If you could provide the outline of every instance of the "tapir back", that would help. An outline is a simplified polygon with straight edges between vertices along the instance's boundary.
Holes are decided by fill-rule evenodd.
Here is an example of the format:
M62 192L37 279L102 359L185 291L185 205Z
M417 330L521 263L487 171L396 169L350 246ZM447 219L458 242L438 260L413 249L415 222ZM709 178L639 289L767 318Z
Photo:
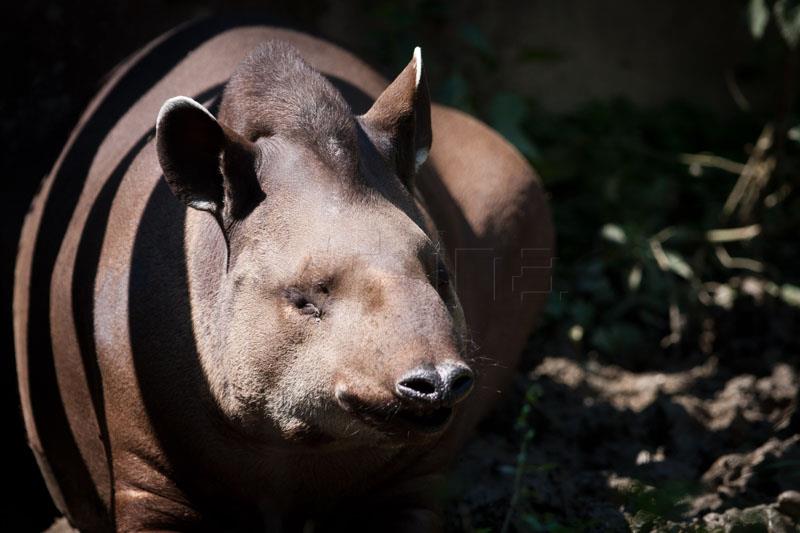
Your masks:
M201 377L201 370L169 355L192 349L195 335L188 297L184 247L185 208L172 197L163 180L154 147L155 119L163 102L174 95L187 95L213 110L233 69L248 52L264 41L278 38L294 45L309 64L329 77L357 113L364 112L387 82L355 57L321 40L289 30L229 22L204 21L179 28L153 42L118 68L85 112L33 204L21 235L14 299L14 327L19 386L28 438L55 503L75 527L89 531L114 529L115 491L136 489L119 485L118 479L136 479L136 463L124 454L130 449L158 464L154 471L169 472L175 459L161 449L170 438L153 419L192 416L170 404L175 392ZM502 255L513 249L544 249L552 256L552 228L536 177L515 150L482 125L455 112L434 108L434 147L431 167L439 177L426 184L420 176L421 189L451 248L484 248L502 237ZM542 300L549 270L549 258L539 265L535 294L523 302L520 296L480 280L482 270L466 268L461 277L474 280L472 294L461 294L469 326L495 358L505 357L502 367L512 367ZM190 522L181 495L163 494L163 515ZM470 157L485 159L491 151L496 164L471 164L467 157L453 157L452 150L471 143ZM510 258L501 266L508 275L521 271L522 264ZM493 313L507 313L502 326L492 327ZM503 185L498 187L492 175L502 175ZM491 202L481 205L481 195Z

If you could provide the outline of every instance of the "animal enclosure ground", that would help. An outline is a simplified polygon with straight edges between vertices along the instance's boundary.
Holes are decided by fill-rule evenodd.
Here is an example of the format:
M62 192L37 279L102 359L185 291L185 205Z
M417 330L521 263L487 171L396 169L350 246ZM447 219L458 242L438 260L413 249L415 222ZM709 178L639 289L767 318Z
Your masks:
M485 424L458 464L448 515L452 531L796 531L800 522L800 376L797 247L797 143L789 144L783 160L786 171L767 176L751 213L725 211L733 193L744 181L745 168L760 164L759 143L767 131L744 119L724 120L683 104L647 110L620 101L593 104L569 115L551 115L520 99L511 101L519 119L516 132L532 148L530 156L551 195L558 237L558 251L551 298L541 328L533 334L526 356L527 370L518 376L515 391ZM760 234L737 235L722 244L715 229L749 226ZM767 199L781 188L786 193L778 203ZM744 261L726 262L730 254Z
M518 378L518 394L531 382L540 389L528 420L535 432L527 447L527 456L520 465L521 433L504 431L515 421L501 418L488 421L458 463L454 502L448 511L452 530L499 530L510 511L513 530L540 531L795 531L800 521L800 493L795 492L800 486L800 437L797 433L797 393L800 382L797 358L765 358L746 371L713 357L672 371L630 371L597 360L547 356L530 372L528 379ZM516 508L509 510L514 490L521 492ZM515 487L514 478L522 467L521 483Z

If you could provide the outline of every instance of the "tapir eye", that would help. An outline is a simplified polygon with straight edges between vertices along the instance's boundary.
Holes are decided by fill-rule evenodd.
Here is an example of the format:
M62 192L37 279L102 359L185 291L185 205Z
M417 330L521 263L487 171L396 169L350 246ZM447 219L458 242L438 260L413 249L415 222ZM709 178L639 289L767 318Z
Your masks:
M444 264L441 260L437 262L436 281L438 287L444 288L448 286L450 282L450 277L449 272Z
M310 302L306 301L301 304L303 305L298 305L298 309L301 314L308 315L312 315L316 317L319 317L321 313L317 306Z
M433 285L442 297L447 300L449 293L450 277L449 272L443 261L437 258L436 265L431 274L432 278L431 281Z
M321 315L321 311L317 305L309 299L309 297L302 291L294 287L291 287L285 290L285 297L302 315L310 315L319 318Z

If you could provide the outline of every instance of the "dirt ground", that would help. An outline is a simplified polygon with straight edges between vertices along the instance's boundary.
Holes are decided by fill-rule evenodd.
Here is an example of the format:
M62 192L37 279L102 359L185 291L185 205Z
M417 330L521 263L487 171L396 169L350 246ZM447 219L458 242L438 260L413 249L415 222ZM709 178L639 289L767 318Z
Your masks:
M766 357L758 359L746 372L714 357L667 372L633 372L595 360L578 361L563 357L544 357L526 378L519 376L518 390L532 385L534 394L529 396L530 411L522 432L509 435L507 429L515 423L497 416L483 427L458 464L456 496L449 510L452 530L494 530L509 517L510 530L571 531L798 531L800 516L800 412L798 408L798 359L783 360ZM523 431L534 430L521 458ZM509 507L515 491L519 493L513 511Z
M669 372L633 372L594 360L577 361L564 357L544 357L527 376L519 375L515 392L484 425L459 458L453 477L447 527L449 531L502 531L507 520L509 531L573 531L768 532L780 533L800 530L800 425L798 360L762 358L746 373L715 358ZM518 433L508 433L515 425L512 406L530 405ZM524 432L532 430L532 437L521 455Z

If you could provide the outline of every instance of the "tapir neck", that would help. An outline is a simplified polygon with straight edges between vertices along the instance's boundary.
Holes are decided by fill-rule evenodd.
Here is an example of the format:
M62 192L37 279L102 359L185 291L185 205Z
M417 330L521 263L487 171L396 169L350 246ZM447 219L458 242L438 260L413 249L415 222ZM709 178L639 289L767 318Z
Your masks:
M222 230L217 222L211 214L190 209L187 211L185 244L187 261L186 265L189 288L193 326L198 354L207 376L216 374L207 371L213 363L214 354L219 353L219 343L223 341L217 333L221 310L222 284L227 272L227 246ZM214 388L225 384L208 383Z

